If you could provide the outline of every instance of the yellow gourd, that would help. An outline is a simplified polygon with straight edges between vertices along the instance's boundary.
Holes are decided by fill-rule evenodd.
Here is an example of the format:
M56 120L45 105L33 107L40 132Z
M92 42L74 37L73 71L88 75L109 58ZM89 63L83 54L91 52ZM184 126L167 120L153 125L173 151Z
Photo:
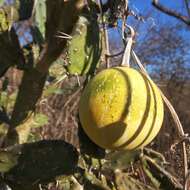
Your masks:
M164 112L163 107L163 102L159 90L152 80L147 79L141 72L134 69L126 67L116 67L114 68L106 69L97 74L87 85L81 97L79 107L79 116L83 129L91 140L102 148L115 150L136 149L144 146L151 142L158 133L162 125Z

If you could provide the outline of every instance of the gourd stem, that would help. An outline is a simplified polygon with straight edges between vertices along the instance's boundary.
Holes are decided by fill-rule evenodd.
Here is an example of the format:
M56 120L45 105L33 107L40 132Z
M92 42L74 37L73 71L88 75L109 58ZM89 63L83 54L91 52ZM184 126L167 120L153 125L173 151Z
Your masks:
M130 35L131 36L127 37L126 42L127 42L123 56L121 66L130 67L130 59L132 46L133 42L133 38L135 34L134 30L131 26L127 25L126 27L130 30Z
M131 67L130 66L130 59L132 44L132 37L129 37L128 40L127 45L126 45L122 60L121 66Z

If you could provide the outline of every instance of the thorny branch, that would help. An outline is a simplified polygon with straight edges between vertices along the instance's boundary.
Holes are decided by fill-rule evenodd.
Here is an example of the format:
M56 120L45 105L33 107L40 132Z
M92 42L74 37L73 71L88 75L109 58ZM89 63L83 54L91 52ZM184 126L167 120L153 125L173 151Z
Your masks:
M185 23L185 24L190 25L190 18L187 18L189 17L183 15L178 12L168 8L164 6L160 3L159 2L158 0L153 0L152 3L153 6L162 12L166 14L174 17L180 20Z

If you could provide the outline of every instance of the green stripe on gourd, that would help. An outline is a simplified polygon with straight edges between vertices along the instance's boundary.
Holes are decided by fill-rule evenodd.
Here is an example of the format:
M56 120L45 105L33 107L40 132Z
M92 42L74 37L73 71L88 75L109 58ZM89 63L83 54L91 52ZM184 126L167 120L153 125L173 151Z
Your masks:
M96 68L100 58L101 52L101 40L99 36L100 34L98 25L96 20L92 20L90 21L86 18L80 15L79 19L78 23L77 23L72 36L72 40L68 43L68 64L67 69L70 74L74 74L81 75L87 74L89 72L93 72Z
M144 75L136 70L124 67L117 67L102 71L92 79L86 87L81 97L79 108L79 114L82 126L90 139L100 146L107 149L132 149L144 146L150 142L157 134L161 126L163 119L163 103L159 91L153 82L146 79Z

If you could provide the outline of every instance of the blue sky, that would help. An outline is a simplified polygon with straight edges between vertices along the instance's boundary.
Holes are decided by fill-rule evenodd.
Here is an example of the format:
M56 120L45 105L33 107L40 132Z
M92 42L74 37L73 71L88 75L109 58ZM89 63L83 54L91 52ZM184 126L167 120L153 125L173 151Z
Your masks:
M151 10L156 11L154 12L159 13L159 17L157 19L164 21L168 20L173 20L175 22L176 19L166 15L155 9L151 4L152 1L150 0L129 0L129 4L130 6L133 10L135 9L143 14L145 12ZM185 14L183 15L187 15L187 13L185 9L185 6L182 0L160 0L159 2L163 5L164 5L169 8L173 9L179 12Z
M143 16L145 16L149 14L149 17L146 19L144 24L147 25L147 24L153 26L151 25L156 25L167 24L165 25L171 24L175 24L179 23L179 20L173 17L167 15L159 11L154 7L153 7L151 3L153 1L149 0L129 0L129 4L130 8L138 14L140 14ZM185 7L185 6L182 0L160 0L160 3L165 6L183 14L183 15L187 15L187 13ZM187 26L181 22L184 27L184 35L187 35L187 31L188 32L189 35L190 30L190 28L188 29L187 30Z
M140 24L142 28L141 32L139 32L139 35L144 36L142 35L146 34L146 27L156 27L160 25L175 25L181 22L182 28L180 31L181 36L182 36L187 39L185 40L190 40L190 27L185 24L183 24L183 22L173 17L167 15L159 11L154 7L151 4L152 1L150 0L129 0L129 4L131 9L133 10L137 13L141 14L142 16L146 16L146 14L150 12L151 13L148 19L145 20L145 22ZM187 12L185 6L184 1L180 0L160 0L159 2L166 7L171 8L169 9L175 10L180 13L187 16ZM187 64L190 65L190 63Z
M167 15L159 11L154 7L153 7L151 3L153 1L149 0L129 0L129 5L130 9L134 11L136 14L141 15L144 17L147 17L148 14L149 16L145 20L144 24L142 21L141 23L137 22L135 24L135 20L134 19L129 17L129 18L128 22L133 24L133 26L134 28L137 23L141 27L145 26L144 27L141 31L143 32L141 33L146 33L146 31L145 27L155 27L164 24L171 25L171 24L175 25L175 24L179 23L179 20L173 17ZM161 3L167 7L177 11L183 14L183 15L187 15L187 13L185 9L185 6L182 0L160 0L160 4ZM186 35L187 38L189 36L190 28L188 30L187 27L184 23L184 30L182 30L183 34L181 35ZM183 25L182 21L181 24Z
M181 21L173 17L167 15L159 11L154 7L153 7L151 3L153 1L149 0L129 0L129 5L130 9L134 11L137 15L141 15L145 18L144 22L135 20L133 17L129 17L127 23L129 24L136 29L138 28L138 36L143 39L144 35L147 35L147 29L154 27L158 27L162 25L175 25L179 23L182 25L182 29L180 30L180 34L189 40L190 40L190 27L188 27ZM186 9L184 4L182 0L160 0L160 3L165 6L172 9L177 11L183 14L183 15L187 15ZM115 38L118 38L118 34L114 31L110 31L112 36Z
M147 30L154 27L158 29L159 27L164 25L169 26L176 25L180 23L181 29L179 30L179 34L184 37L186 41L190 41L190 27L188 27L181 21L173 17L167 15L159 11L154 7L152 6L151 1L152 0L129 0L129 5L130 9L134 11L137 15L141 15L146 18L144 22L135 20L134 17L129 17L127 21L127 23L133 27L136 31L137 32L137 36L136 43L138 44L141 39L145 39L143 38L148 34ZM187 15L187 13L184 5L182 0L160 0L160 3L165 6L172 9L177 11L183 14L183 15ZM120 52L122 49L121 45L122 43L120 34L117 31L117 29L111 29L113 30L109 30L110 38L112 39L112 43L111 46L115 46L117 52ZM188 60L190 60L190 51L186 54L187 60ZM189 61L187 61L186 65L188 70L190 67L190 63ZM110 49L113 50L113 48Z

